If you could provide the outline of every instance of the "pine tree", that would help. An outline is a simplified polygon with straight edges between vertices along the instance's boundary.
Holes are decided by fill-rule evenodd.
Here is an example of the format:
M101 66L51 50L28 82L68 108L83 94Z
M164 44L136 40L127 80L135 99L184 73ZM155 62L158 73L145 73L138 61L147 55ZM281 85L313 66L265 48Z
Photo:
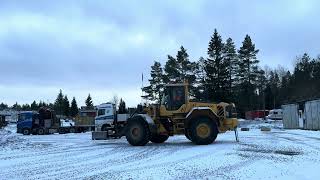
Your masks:
M92 99L90 94L89 94L85 102L86 106L92 108L93 106L93 104Z
M255 44L253 44L249 35L246 35L246 36L242 44L242 46L238 51L239 62L238 65L239 68L237 73L237 77L239 84L237 89L241 90L238 95L239 105L239 109L243 112L249 110L253 108L252 102L253 104L253 99L255 95L255 91L257 87L258 81L257 83L258 77L260 72L258 66L259 61L258 61L256 56L259 51L255 48Z
M165 73L163 79L164 83L168 84L168 83L172 82L176 82L178 81L178 77L180 77L180 75L178 69L178 65L177 60L173 57L169 55L168 54L168 59L165 65L164 71Z
M119 104L118 114L119 112L119 114L123 114L127 113L126 106L126 104L122 99L121 97Z
M63 101L63 113L65 116L69 116L70 114L70 103L67 97L67 95L65 95Z
M54 105L54 109L57 115L63 115L64 111L63 112L64 106L64 100L63 102L64 97L61 88L59 92L59 93L55 101Z
M37 103L35 102L37 101L33 101L33 103L31 105L31 110L36 111L40 108L39 107Z
M143 97L145 98L152 101L156 101L160 102L163 89L163 71L160 62L155 61L153 66L151 66L151 79L149 79L149 81L150 85L143 88L143 91L147 94Z
M26 111L30 111L31 109L30 105L28 104L23 104L21 108L21 110Z
M21 105L20 105L16 102L12 107L12 109L17 110L15 111L20 111L22 109Z
M78 116L76 115L80 112L79 111L75 97L74 96L71 103L70 112L70 116L73 117Z
M232 39L230 38L229 37L226 41L226 42L223 49L223 59L226 66L228 72L227 85L228 98L229 101L234 101L236 88L235 89L236 81L236 74L238 66L238 58L236 48L234 43Z
M208 52L208 56L209 56L206 61L206 66L205 68L206 72L206 76L205 85L209 88L207 88L209 99L213 101L223 101L227 99L226 89L228 85L227 81L228 79L227 63L223 61L223 51L224 45L221 37L218 33L216 29L215 29L212 37L209 43Z
M0 105L0 110L4 110L8 108L8 105L3 103L3 101Z
M291 92L290 87L291 75L290 71L286 71L288 72L283 76L281 78L280 95L281 98L280 101L282 104L287 103L290 101Z
M189 60L189 56L186 49L182 46L181 46L179 51L177 53L176 58L172 57L173 56L168 55L168 60L165 65L164 70L163 82L166 84L171 83L182 83L185 81L189 82L190 88L190 94L192 97L195 96L196 87L194 83L196 82L196 79L195 70L196 72L198 67L196 62L192 62Z
M205 81L206 77L205 66L205 59L202 57L200 57L197 63L197 67L195 73L196 79L194 84L195 88L194 93L195 98L199 101L205 101L207 98Z

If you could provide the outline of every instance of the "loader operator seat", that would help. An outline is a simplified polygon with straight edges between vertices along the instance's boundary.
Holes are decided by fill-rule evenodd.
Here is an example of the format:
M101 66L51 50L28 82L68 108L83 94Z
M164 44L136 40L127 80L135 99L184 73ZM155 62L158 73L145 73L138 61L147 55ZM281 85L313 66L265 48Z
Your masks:
M178 110L185 102L185 97L184 88L182 87L177 86L175 87L169 87L165 90L165 94L163 97L162 102L161 104L165 106L167 110L171 111Z

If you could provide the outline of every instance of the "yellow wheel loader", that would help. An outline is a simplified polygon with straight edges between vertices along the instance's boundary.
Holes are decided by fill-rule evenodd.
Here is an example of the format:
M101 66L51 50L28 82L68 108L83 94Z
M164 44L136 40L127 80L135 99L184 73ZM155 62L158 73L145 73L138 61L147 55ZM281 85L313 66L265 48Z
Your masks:
M139 113L135 113L130 116L125 123L118 124L117 121L116 114L114 121L104 131L92 133L92 138L97 140L101 139L118 138L125 135L127 140L132 146L142 146L146 144L150 141L154 143L164 143L170 136L183 134L192 142L199 145L205 145L213 143L217 137L218 133L222 133L231 130L235 130L236 140L238 141L237 127L238 123L236 116L235 104L221 103L213 103L195 102L189 99L188 83L183 83L181 84L170 84L165 86L165 90L162 99L161 104L156 104L145 107L143 111Z

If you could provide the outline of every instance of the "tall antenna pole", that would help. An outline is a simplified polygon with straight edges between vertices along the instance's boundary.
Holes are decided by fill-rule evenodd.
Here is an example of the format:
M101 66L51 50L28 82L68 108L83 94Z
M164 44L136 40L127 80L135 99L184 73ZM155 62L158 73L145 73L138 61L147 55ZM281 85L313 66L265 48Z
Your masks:
M143 104L143 94L144 96L143 91L143 84L144 78L143 73L142 71L141 81L142 85L141 83L141 104Z

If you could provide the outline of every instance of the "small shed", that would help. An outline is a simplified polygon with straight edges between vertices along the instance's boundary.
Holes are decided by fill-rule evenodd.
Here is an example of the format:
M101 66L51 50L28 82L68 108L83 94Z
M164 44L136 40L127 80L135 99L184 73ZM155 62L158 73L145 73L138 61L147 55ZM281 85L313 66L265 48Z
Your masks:
M299 127L299 121L298 108L298 104L285 104L287 105L282 105L283 117L283 125L285 129L298 129Z
M308 101L305 103L305 107L304 114L305 118L304 129L313 130L320 130L320 99L318 100Z

